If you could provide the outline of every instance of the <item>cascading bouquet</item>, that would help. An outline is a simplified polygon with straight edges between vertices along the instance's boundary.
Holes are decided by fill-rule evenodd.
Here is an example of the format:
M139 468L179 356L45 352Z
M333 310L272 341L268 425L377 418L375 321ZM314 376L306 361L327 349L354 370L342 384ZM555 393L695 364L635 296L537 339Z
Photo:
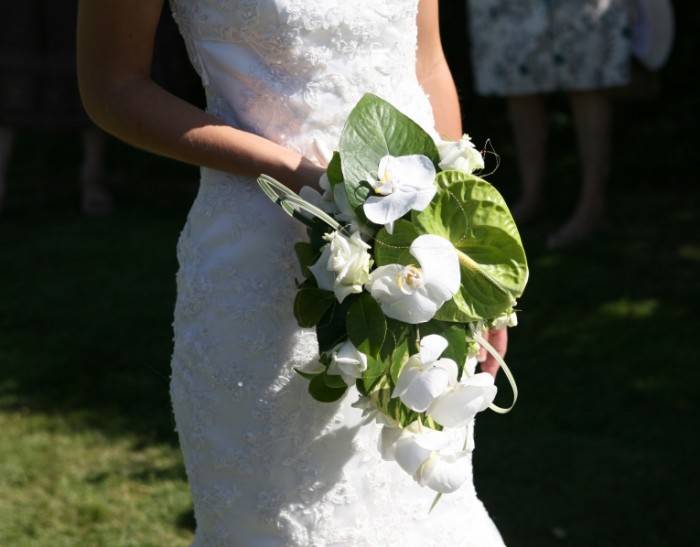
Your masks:
M483 346L499 360L517 396L511 373L483 335L485 329L515 325L515 303L522 293L528 278L526 257L518 231L503 198L492 185L472 173L483 168L483 159L466 134L456 142L436 139L386 101L367 93L352 110L332 156L315 143L315 152L328 168L321 181L324 195L305 187L298 195L265 174L257 180L268 196L308 226L309 241L294 245L305 279L299 283L293 309L299 326L316 330L320 354L318 370L297 372L309 380L309 394L318 401L334 402L354 385L361 396L356 404L383 426L379 444L383 458L396 461L415 480L441 494L456 491L468 477L468 445L453 446L451 429L467 427L476 413L489 407L500 412L508 411L492 404L497 391L491 374L475 372L476 355Z

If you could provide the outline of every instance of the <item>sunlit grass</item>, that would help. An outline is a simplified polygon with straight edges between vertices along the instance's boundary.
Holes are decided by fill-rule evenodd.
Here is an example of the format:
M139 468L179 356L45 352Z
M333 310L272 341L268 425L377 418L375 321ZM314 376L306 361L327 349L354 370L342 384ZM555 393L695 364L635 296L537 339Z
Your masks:
M34 413L26 407L16 411L0 413L0 493L0 544L18 546L165 546L185 546L191 538L191 530L177 526L177 518L190 510L190 500L177 447L162 444L143 445L138 437L127 435L115 438L96 430L75 428L73 415L48 416Z

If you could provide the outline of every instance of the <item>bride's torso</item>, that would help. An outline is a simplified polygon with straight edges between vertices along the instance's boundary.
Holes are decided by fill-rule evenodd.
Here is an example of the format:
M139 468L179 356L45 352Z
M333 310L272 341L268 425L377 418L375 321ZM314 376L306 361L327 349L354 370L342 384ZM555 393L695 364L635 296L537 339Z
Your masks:
M186 42L191 59L205 86L209 111L232 126L253 132L311 157L310 142L317 138L333 150L348 113L364 92L372 92L386 99L428 129L432 129L432 113L429 103L416 78L415 63L417 40L416 16L418 0L171 0L174 15Z

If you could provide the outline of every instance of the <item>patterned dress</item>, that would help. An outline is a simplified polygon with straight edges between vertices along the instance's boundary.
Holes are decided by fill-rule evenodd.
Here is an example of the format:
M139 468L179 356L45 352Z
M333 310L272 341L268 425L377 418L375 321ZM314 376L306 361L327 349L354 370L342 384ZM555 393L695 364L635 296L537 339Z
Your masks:
M629 6L627 0L468 0L469 26L472 46L471 51L476 89L479 94L503 96L531 94L561 90L584 90L619 86L628 83L630 67L630 41Z

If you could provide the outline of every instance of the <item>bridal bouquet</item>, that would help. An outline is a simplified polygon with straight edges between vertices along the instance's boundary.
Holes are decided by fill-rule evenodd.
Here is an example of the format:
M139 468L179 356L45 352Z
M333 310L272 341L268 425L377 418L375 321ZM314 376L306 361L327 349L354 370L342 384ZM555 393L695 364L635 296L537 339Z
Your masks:
M475 372L476 355L483 346L500 361L517 396L510 372L483 335L485 329L515 325L515 301L522 293L529 276L525 254L515 223L502 197L494 187L472 173L483 168L483 159L466 135L456 142L436 139L386 101L367 93L352 111L341 134L338 149L330 155L315 142L317 156L328 166L321 183L324 195L306 187L298 195L270 177L263 175L257 180L268 196L308 226L308 240L294 245L305 278L299 282L293 311L300 326L316 330L320 355L318 370L297 372L309 380L309 394L318 401L331 402L341 397L351 385L361 394L357 405L383 426L379 447L385 460L394 460L417 481L439 493L455 492L468 477L469 467L465 463L469 448L463 441L454 447L451 429L467 427L476 413L487 408L506 412L492 403L497 391L491 374Z

